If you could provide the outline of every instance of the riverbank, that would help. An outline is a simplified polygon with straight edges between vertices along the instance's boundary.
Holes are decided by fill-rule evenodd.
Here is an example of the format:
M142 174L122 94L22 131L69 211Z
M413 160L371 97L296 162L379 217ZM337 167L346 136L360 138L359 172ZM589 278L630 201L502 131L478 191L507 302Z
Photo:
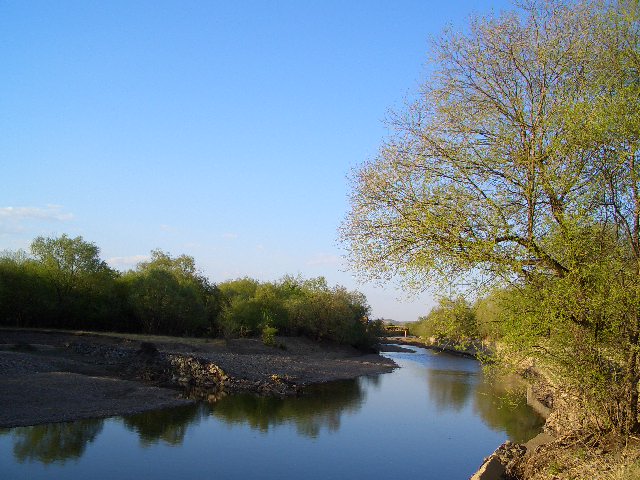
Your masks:
M380 351L397 351L395 350L386 350L395 348L394 345L404 345L415 346L445 353L477 359L481 350L472 346L463 348L459 347L457 348L452 344L446 344L430 343L419 337L409 336L411 337L385 337L381 342Z
M561 387L553 384L537 369L529 366L519 373L528 383L527 402L541 415L547 419L542 433L528 442L521 444L505 442L483 461L471 480L575 480L579 479L620 480L640 480L640 439L635 437L623 438L614 433L587 428L575 420L582 418L582 412L578 411L570 393L562 391ZM459 355L460 351L438 345L429 344L418 338L393 337L385 340L400 345L412 345ZM464 351L463 356L474 356L472 351Z
M259 339L222 340L44 330L0 329L0 427L11 427L127 414L190 403L197 399L214 399L229 392L246 391L266 395L293 395L306 385L389 372L396 367L394 362L375 354L363 354L352 348L333 344L320 344L303 338L277 337L279 347L264 346Z

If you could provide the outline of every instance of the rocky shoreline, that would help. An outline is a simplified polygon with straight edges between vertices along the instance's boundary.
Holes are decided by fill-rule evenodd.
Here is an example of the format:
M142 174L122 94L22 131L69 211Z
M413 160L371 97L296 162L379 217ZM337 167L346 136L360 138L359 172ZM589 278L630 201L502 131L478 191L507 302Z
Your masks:
M330 344L320 344L301 338L279 338L280 348L266 346L258 339L214 340L181 338L15 329L0 329L0 427L11 427L126 414L189 403L201 399L214 401L221 395L241 391L264 395L297 395L306 385L389 372L397 367L392 361L375 354L363 354L352 348Z

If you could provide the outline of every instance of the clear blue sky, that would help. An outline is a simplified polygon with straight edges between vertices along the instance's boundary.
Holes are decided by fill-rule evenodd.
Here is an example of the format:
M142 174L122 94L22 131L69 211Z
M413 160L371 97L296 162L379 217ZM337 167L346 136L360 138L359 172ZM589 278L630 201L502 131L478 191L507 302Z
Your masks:
M0 249L27 249L34 236L79 235L101 247L101 256L119 269L129 268L155 248L194 256L197 264L214 282L244 276L273 281L285 274L324 275L331 284L339 283L365 292L373 309L373 316L408 321L426 313L434 303L429 292L410 300L392 286L359 285L345 270L336 231L348 208L349 171L374 155L387 132L383 124L388 109L401 106L404 99L414 94L425 73L430 39L448 25L463 29L472 13L485 13L511 7L506 1L264 1L247 2L181 1L0 1Z

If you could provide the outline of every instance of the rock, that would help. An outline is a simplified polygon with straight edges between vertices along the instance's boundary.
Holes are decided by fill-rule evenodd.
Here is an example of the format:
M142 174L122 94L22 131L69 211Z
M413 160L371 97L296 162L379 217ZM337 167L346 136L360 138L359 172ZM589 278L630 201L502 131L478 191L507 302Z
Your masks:
M495 453L486 460L480 468L469 480L500 480L505 478L506 468L499 457Z
M514 444L510 441L506 441L495 450L494 453L485 459L483 464L478 470L469 480L502 480L509 478L507 473L513 471L514 464L523 458L527 450L524 445Z
M524 444L527 450L527 454L534 453L535 449L542 445L545 445L555 440L555 438L547 433L546 432L542 432Z
M208 360L190 356L175 355L169 355L168 359L172 373L179 377L179 382L201 387L209 387L214 386L217 388L222 388L227 378L226 374L219 367Z

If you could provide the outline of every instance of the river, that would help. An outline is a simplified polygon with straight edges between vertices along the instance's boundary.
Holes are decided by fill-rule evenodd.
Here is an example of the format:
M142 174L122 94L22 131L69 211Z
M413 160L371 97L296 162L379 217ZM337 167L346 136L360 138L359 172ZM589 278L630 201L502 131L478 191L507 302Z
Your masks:
M251 479L370 479L374 478L467 479L479 466L483 459L505 440L525 441L539 433L543 420L522 400L524 396L507 395L507 384L488 383L475 360L413 347L414 353L384 353L401 366L392 373L309 387L301 397L283 399L245 395L229 395L212 404L205 403L129 416L71 422L0 430L0 476L3 480L34 479L151 479L158 480L182 478Z

